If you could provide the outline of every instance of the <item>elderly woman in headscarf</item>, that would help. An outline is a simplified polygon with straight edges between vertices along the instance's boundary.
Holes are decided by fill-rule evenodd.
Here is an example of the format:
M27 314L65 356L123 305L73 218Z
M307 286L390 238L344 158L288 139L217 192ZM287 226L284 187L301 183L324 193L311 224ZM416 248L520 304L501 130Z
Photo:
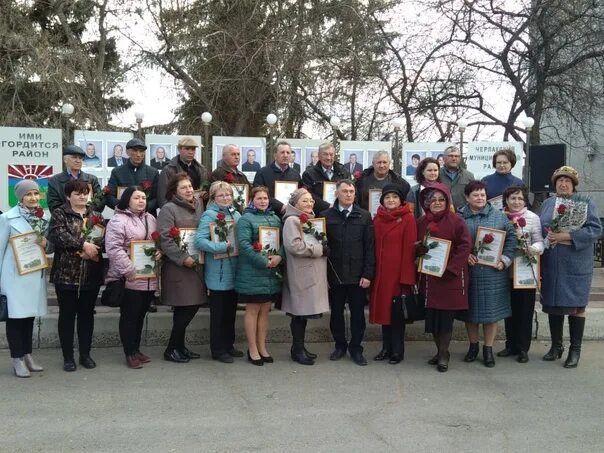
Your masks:
M593 274L593 244L602 234L602 228L596 205L589 199L576 193L578 182L578 173L573 167L563 166L555 171L552 177L552 184L557 192L543 203L540 217L546 246L543 256L542 272L543 276L541 291L543 311L548 314L552 345L549 351L543 358L546 362L560 359L565 349L562 342L563 332L564 316L568 316L570 339L570 351L563 367L576 368L579 361L585 323L586 307L588 303Z

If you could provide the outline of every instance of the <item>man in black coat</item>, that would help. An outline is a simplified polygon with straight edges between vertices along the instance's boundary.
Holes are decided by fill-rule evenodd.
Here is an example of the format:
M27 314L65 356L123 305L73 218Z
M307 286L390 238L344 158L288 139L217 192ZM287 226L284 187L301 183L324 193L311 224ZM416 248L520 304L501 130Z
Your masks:
M191 137L184 137L179 140L177 147L178 151L178 155L171 159L168 164L163 169L158 179L158 188L157 193L158 207L162 207L167 202L166 193L168 184L171 178L178 173L187 173L191 179L193 188L198 193L200 197L204 198L209 188L209 173L205 167L195 159L195 154L199 144Z
M331 311L330 329L335 341L335 349L330 356L330 360L339 360L349 351L352 360L357 364L363 366L368 364L363 354L362 342L365 329L365 317L364 310L367 290L374 276L375 266L373 224L370 213L354 204L355 194L355 187L351 180L340 180L337 184L336 194L337 198L333 207L321 212L320 216L326 218L327 238L330 251L328 261L329 299ZM346 339L344 313L346 301L348 301L351 317L350 321L351 337L349 344Z
M345 179L349 179L352 175L345 169L343 165L335 161L335 150L334 146L330 141L319 145L319 162L312 167L307 169L302 176L302 182L308 189L315 201L314 212L320 212L329 208L331 204L323 199L323 192L324 182L328 181L335 182Z
M401 187L402 191L409 192L410 186L408 182L392 170L390 170L390 156L388 152L381 150L374 154L372 165L363 171L360 178L357 179L355 184L356 188L356 201L362 209L369 210L369 192L372 188L381 190L386 184L395 184ZM372 207L377 210L377 205ZM379 200L379 195L376 199Z
M285 208L288 200L279 200L275 198L275 181L285 181L296 182L298 186L301 180L299 173L290 166L291 145L285 141L281 141L276 144L273 154L274 160L271 164L264 167L256 173L253 183L253 187L264 186L269 189L270 205L274 212L280 216L285 212Z
M139 139L136 138L127 142L126 147L129 158L122 166L116 167L112 170L108 184L111 192L106 195L107 206L113 209L117 206L118 202L117 193L119 187L125 187L137 185L142 187L147 195L147 211L155 216L157 205L157 189L159 172L154 168L144 163L145 157L146 145Z
M70 145L63 149L63 159L65 166L65 171L54 175L49 179L48 186L47 201L49 210L51 213L58 207L66 202L66 197L64 191L65 184L71 179L78 179L87 182L91 190L90 196L92 209L99 212L103 211L105 204L105 199L97 177L94 175L81 171L83 160L85 156L84 150L76 145Z

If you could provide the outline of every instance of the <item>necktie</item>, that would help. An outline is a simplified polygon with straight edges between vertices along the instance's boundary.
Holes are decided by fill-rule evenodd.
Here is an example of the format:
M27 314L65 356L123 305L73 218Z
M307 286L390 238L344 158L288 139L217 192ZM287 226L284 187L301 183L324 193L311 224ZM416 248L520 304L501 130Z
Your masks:
M342 215L343 214L346 219L349 213L349 210L347 209L343 209L342 211Z

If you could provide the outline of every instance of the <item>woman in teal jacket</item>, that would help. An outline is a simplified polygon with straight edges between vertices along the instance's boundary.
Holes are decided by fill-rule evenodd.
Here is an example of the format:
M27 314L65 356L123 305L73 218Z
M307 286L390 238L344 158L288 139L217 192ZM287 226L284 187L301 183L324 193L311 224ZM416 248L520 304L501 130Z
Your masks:
M271 302L275 302L280 298L282 277L279 268L284 255L282 244L277 251L262 249L259 242L259 227L278 227L280 236L281 221L269 208L269 193L267 187L259 186L250 191L252 201L237 224L237 239L239 246L239 256L235 286L240 302L246 303L246 310L244 320L246 335L248 343L248 360L255 365L261 365L273 362L273 358L268 354L266 347L266 339L268 327L268 315L270 310Z
M220 236L209 230L212 223L212 229L216 228L218 217L230 227L230 221L234 222L233 229L242 215L233 207L233 189L231 185L223 181L215 181L209 189L209 202L206 210L201 217L196 237L196 246L205 253L205 282L209 292L210 316L210 348L213 359L226 363L233 363L233 357L242 357L244 353L234 348L237 295L235 291L235 278L238 260L235 253L236 244L232 243L233 239L220 240ZM216 242L211 238L216 237Z

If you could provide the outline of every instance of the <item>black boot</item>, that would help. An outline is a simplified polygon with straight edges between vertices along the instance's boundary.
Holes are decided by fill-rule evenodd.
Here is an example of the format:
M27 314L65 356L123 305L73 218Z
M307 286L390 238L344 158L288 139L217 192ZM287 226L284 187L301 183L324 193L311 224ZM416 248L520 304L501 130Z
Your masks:
M553 361L557 359L561 358L564 351L563 340L563 333L564 315L555 315L549 314L548 318L550 330L551 341L552 343L549 351L543 357L543 361Z
M435 333L433 333L433 339L437 349L437 353L429 360L428 359L428 364L433 365L437 365L439 356L439 343L440 345L439 338L439 334Z
M444 372L448 371L448 367L450 356L449 350L449 346L451 339L452 335L452 331L444 333L438 335L439 340L438 349L437 370L440 372Z
M492 347L490 346L483 346L483 362L485 366L491 368L495 366L495 360L493 354Z
M306 323L306 319L297 316L293 316L290 323L290 326L292 334L292 346L290 351L292 360L303 365L314 365L314 360L308 357L304 352L304 340Z
M564 365L565 368L576 368L579 361L584 330L585 322L585 317L568 316L569 323L570 343L569 353Z
M471 362L475 361L478 355L479 351L479 342L475 342L477 343L470 343L470 345L467 353L463 360L466 362Z

